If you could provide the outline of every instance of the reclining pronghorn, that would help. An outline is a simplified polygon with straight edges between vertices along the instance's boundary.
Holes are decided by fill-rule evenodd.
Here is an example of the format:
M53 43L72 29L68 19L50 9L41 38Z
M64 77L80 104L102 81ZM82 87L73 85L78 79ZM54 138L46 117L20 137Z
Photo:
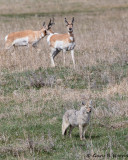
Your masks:
M10 49L13 45L14 47L19 46L28 46L28 47L30 46L35 47L38 42L43 38L46 36L46 29L47 29L45 25L45 23L44 21L42 29L38 31L26 30L25 31L13 32L9 34L5 37L5 49Z
M68 33L62 34L55 33L49 29L47 32L48 32L49 36L47 37L47 41L50 46L51 50L50 56L51 60L51 63L52 67L55 67L54 59L57 54L62 50L63 51L64 59L64 66L65 64L65 55L66 51L70 51L71 49L71 54L74 67L75 68L74 50L75 45L75 41L73 31L73 26L74 18L73 16L72 21L73 22L69 23L68 22L65 17L65 22L67 27ZM48 29L50 25L51 27L51 22L50 20L48 27Z

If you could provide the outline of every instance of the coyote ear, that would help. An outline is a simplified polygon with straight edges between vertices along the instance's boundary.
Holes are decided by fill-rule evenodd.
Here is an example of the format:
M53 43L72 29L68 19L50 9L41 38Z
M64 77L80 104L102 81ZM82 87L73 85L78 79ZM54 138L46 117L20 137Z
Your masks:
M90 100L89 105L91 108L92 104L92 100Z
M92 105L92 100L90 100L90 105Z
M85 105L85 102L82 101L82 105Z

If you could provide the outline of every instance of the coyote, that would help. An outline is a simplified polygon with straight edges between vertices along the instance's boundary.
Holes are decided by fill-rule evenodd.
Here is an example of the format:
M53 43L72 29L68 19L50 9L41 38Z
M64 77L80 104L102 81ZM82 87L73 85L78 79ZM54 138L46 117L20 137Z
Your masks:
M69 135L71 138L71 132L73 128L77 126L79 127L80 137L81 140L85 139L85 131L86 127L88 124L90 120L92 108L92 103L91 100L89 104L86 104L82 102L82 106L80 110L78 111L73 109L71 110L67 110L64 115L63 117L62 128L62 134L63 136L67 134L67 130L69 127Z

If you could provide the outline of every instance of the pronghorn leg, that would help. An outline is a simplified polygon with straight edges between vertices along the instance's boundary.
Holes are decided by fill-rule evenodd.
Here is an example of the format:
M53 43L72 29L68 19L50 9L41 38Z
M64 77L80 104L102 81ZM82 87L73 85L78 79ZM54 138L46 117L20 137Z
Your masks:
M10 50L6 48L5 48L4 50L4 54L5 54Z
M14 44L14 53L18 51L18 46L15 46Z
M51 62L51 66L54 67L55 67L54 59L53 58L53 53L56 52L52 49L50 54Z
M64 62L64 67L65 65L65 58L66 50L63 50L63 54Z
M10 45L7 43L5 43L5 49L6 51L10 49L13 45L12 44Z
M12 51L11 56L13 56L13 59L15 57L18 50L18 46L13 45L14 49L13 47L13 53Z
M32 53L33 53L33 48L35 48L35 46L30 43L26 45L28 54L29 52Z
M51 49L51 55L50 53L51 62L51 66L54 67L55 67L54 59L56 55L61 51L57 49Z
M61 51L57 49L53 52L53 59L54 59L56 55Z
M38 44L34 44L30 46L32 46L32 49L34 49L35 53L36 52L38 53L42 50L38 48L37 45ZM33 50L32 50L32 51L33 51Z
M34 46L30 45L27 47L29 48L28 51L31 51L29 52L33 53L33 47Z
M74 54L74 50L71 50L71 55L74 67L75 70L75 63Z

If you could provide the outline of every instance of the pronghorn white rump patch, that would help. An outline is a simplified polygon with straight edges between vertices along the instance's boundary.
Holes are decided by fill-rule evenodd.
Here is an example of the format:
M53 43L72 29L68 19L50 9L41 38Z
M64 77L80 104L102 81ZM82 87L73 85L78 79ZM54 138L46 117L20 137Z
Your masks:
M8 36L9 35L5 36L5 41L7 41L8 37Z
M28 37L24 37L22 38L18 38L13 41L13 45L20 46L27 46L28 44Z

